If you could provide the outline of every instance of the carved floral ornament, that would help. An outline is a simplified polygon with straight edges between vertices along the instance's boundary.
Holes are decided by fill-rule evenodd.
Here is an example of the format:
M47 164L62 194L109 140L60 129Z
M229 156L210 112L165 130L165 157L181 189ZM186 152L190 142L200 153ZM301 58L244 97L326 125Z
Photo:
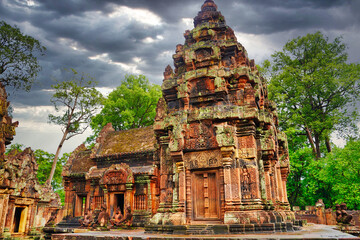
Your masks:
M113 165L110 167L104 172L103 176L100 181L100 184L109 185L117 185L121 184L134 183L134 178L133 173L129 166L130 165L128 165L124 163L120 163L122 164L117 164Z

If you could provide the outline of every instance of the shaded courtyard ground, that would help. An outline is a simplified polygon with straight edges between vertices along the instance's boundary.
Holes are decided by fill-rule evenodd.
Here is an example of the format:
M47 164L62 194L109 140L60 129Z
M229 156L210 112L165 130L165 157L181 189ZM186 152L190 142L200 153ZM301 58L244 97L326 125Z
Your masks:
M61 234L56 234L52 236L52 239L57 240L71 240L75 239L79 240L84 239L132 239L193 239L360 239L358 237L336 230L336 226L313 224L309 224L299 231L279 233L267 233L245 234L221 235L177 235L155 234L151 234L145 233L143 229L100 232L94 232L92 231L79 233Z

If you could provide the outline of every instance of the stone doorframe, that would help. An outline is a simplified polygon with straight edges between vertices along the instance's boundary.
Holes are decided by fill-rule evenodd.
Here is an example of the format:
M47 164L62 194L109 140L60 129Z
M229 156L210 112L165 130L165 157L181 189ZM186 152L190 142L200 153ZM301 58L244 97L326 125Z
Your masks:
M191 177L192 209L192 215L191 217L193 221L220 221L221 213L220 187L220 182L219 169L207 169L205 170L195 170L191 172Z
M115 194L124 194L124 208L132 208L132 204L133 200L132 198L132 194L134 183L134 178L133 173L129 166L129 165L122 163L113 165L106 170L103 174L102 178L100 180L100 184L104 190L104 203L106 203L108 213L109 213L111 217L115 210L113 205L114 201Z

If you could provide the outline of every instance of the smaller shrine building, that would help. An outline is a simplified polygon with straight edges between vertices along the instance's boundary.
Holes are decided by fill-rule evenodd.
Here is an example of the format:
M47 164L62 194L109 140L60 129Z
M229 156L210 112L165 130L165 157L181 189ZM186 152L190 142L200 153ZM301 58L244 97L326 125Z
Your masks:
M31 231L33 235L40 234L39 229L45 225L51 217L53 212L57 213L61 204L59 196L52 191L51 187L40 185L37 176L38 166L33 152L29 147L21 152L14 150L5 156L5 147L11 143L15 134L15 129L18 125L18 121L13 123L11 118L8 113L9 104L5 88L0 82L0 176L0 240L2 237L21 236L28 235Z
M151 127L136 129L125 131L115 131L109 123L100 133L96 141L95 147L89 150L83 145L79 146L72 154L63 171L64 185L66 194L65 201L65 216L69 218L78 218L84 216L85 211L100 212L102 205L106 204L109 215L113 216L114 212L119 208L123 215L126 208L130 208L133 215L133 225L138 226L143 226L155 212L157 204L157 194L156 189L158 184L157 169L154 165L153 160L155 138Z

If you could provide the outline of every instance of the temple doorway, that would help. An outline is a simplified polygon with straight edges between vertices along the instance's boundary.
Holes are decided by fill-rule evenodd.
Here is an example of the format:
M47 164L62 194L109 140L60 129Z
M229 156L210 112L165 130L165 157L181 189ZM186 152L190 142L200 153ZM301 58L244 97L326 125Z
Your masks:
M15 207L15 210L13 222L13 233L24 233L25 231L27 215L27 212L28 208L26 207Z
M121 213L124 214L124 194L122 193L120 194L115 194L114 210L115 209L120 209Z
M193 195L192 199L193 205L193 219L203 221L215 221L220 219L220 202L218 176L218 171L214 170L210 171L197 171L193 172L192 176L193 182L192 180Z
M74 216L77 217L84 216L86 207L86 202L87 198L85 194L85 196L81 195L77 195L76 198L76 202L74 208L75 206L74 212L75 212Z

